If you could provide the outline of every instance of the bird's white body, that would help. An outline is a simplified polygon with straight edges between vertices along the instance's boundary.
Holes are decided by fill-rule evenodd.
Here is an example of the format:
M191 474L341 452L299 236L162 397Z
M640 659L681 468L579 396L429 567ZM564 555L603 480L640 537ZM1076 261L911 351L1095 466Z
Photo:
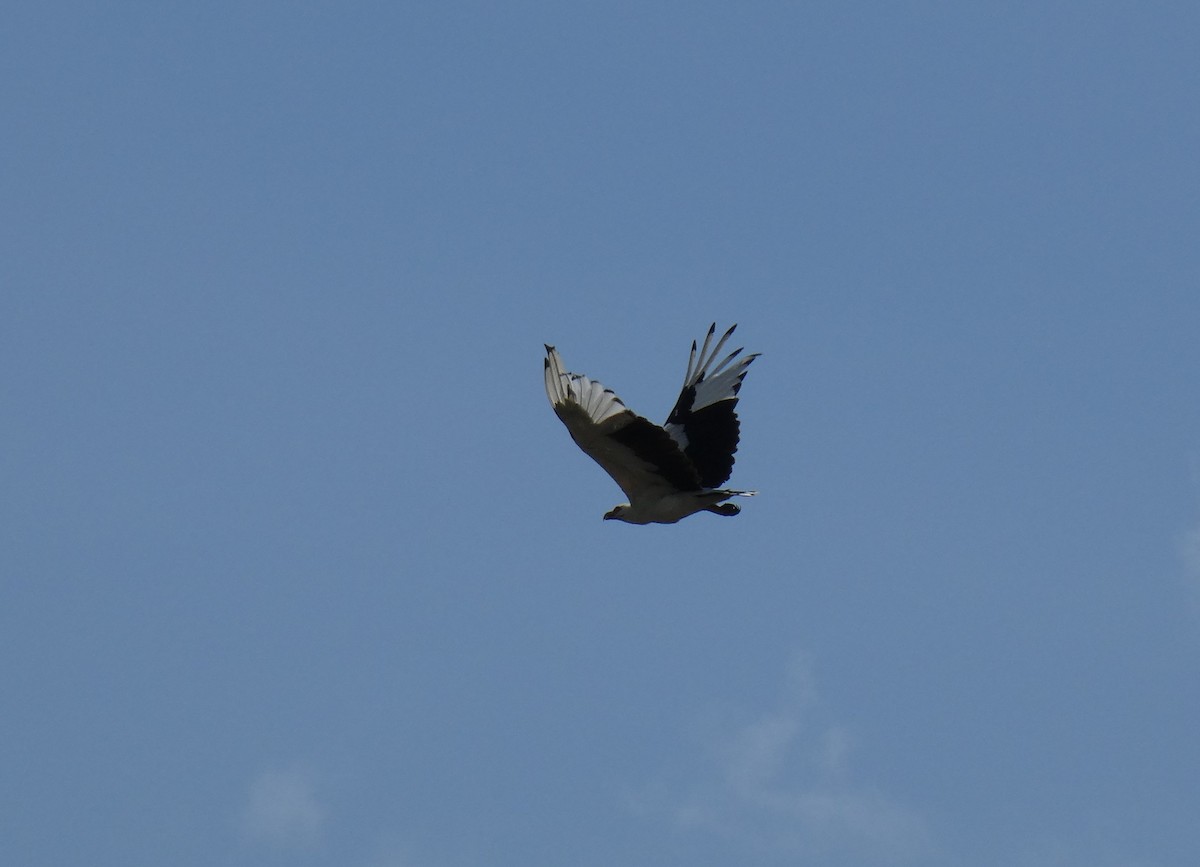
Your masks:
M579 447L603 467L629 497L629 502L616 506L603 517L635 524L674 523L701 510L731 517L739 512L738 506L724 501L736 496L750 496L755 493L718 488L730 477L739 436L739 423L734 409L743 378L756 353L739 359L740 348L716 364L712 363L735 328L730 328L709 352L715 329L714 322L697 357L697 344L693 342L683 389L665 425L658 426L628 410L612 390L583 375L565 372L558 351L546 345L545 382L550 403Z

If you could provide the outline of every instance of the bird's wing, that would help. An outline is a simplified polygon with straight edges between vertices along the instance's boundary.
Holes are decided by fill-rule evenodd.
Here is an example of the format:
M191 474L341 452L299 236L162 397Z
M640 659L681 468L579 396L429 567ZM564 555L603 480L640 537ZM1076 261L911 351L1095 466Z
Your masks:
M696 469L667 431L626 408L612 390L585 376L565 371L559 353L551 346L546 346L545 383L548 397L557 415L567 428L576 444L608 473L625 493L631 502L688 490L700 490L701 484Z
M693 340L686 376L681 393L664 427L696 468L702 485L706 488L714 488L726 482L731 474L739 439L740 425L735 411L738 393L751 362L758 357L757 353L738 358L743 349L735 350L714 366L714 362L737 325L731 326L710 350L716 327L713 322L699 351Z

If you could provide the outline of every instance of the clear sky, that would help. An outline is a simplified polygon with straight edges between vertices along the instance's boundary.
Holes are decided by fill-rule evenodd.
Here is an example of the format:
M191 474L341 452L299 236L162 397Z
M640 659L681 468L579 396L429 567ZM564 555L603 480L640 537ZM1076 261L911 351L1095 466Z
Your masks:
M551 3L218 3L16 3L0 32L0 864L106 867L681 867L930 865L934 867L1188 867L1200 862L1200 9L1189 3ZM571 442L543 395L542 343L659 422L675 400L691 342L712 323L740 322L736 344L761 353L742 389L743 442L731 484L762 492L733 519L704 514L664 528L601 521L622 494Z

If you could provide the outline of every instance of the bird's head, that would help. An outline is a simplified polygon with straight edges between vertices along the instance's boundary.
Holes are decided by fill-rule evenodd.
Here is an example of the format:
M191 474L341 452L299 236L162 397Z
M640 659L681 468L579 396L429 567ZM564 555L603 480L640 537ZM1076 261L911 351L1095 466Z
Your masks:
M616 506L603 516L603 520L626 520L625 513L630 507L630 503L625 503Z

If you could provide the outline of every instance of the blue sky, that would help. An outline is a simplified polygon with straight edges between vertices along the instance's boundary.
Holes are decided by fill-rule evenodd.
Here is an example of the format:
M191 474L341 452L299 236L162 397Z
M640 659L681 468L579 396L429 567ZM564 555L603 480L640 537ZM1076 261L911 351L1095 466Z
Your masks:
M0 570L0 862L27 865L335 865L339 867L846 865L1185 867L1200 858L1200 340L1199 11L1178 3L430 3L97 4L37 3L9 11L0 39L0 283ZM739 322L738 343L761 353L742 390L743 440L732 484L761 491L736 520L701 515L667 528L600 521L622 494L569 440L542 393L542 342L656 421L672 406L692 340L712 323Z

